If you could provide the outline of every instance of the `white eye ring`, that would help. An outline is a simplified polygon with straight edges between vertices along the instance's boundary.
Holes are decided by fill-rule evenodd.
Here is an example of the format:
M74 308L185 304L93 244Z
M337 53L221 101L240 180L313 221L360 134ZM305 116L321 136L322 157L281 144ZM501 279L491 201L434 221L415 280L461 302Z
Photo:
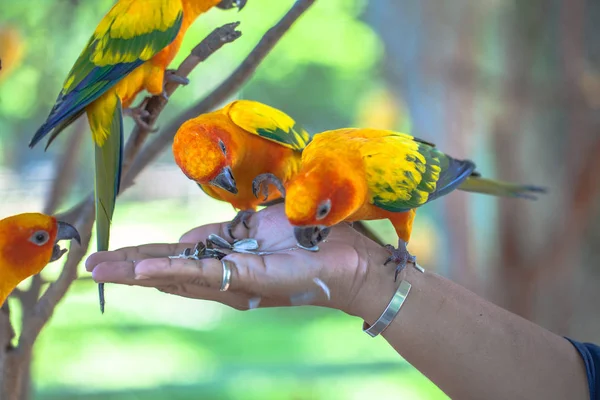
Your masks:
M40 231L36 231L29 239L29 241L35 244L35 245L42 246L46 244L49 240L50 236L48 232L41 230Z
M331 200L327 199L318 206L316 216L316 220L320 220L326 217L329 213L331 209Z

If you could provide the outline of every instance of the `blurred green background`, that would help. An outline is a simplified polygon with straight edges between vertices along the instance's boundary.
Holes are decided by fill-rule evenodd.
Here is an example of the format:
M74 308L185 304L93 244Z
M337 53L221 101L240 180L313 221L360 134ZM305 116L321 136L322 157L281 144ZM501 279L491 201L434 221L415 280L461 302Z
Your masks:
M286 111L312 132L354 125L402 130L437 143L446 153L475 160L482 172L489 176L549 186L551 192L537 203L456 193L420 209L410 247L425 267L439 272L491 300L559 333L590 341L600 340L600 322L597 314L600 253L593 244L600 238L598 180L585 181L600 172L591 155L600 153L600 122L599 30L600 4L591 0L559 1L500 2L496 1L325 0L317 1L283 38L236 97L262 101ZM107 314L99 315L94 283L83 279L72 286L36 345L33 372L36 399L161 399L232 398L255 399L429 399L446 398L431 382L399 357L381 338L373 340L361 332L361 320L334 311L312 307L239 312L211 302L184 299L143 288L107 286ZM41 146L30 151L26 144L47 115L67 73L96 25L114 1L31 0L0 3L0 56L4 62L0 77L0 217L41 209L52 182L54 163L70 134L61 135L46 153ZM208 198L178 170L168 149L119 201L112 229L111 248L151 242L171 242L196 225L233 218L234 209ZM265 33L293 5L293 1L249 0L243 12L213 10L199 18L186 37L174 67L215 27L238 19L243 36L194 69L189 86L178 89L159 121L160 127L222 83ZM92 145L86 139L73 190L61 210L72 205L93 187ZM388 222L372 222L380 236L392 243L393 231ZM43 276L54 279L62 265L49 265ZM126 119L126 133L134 125Z

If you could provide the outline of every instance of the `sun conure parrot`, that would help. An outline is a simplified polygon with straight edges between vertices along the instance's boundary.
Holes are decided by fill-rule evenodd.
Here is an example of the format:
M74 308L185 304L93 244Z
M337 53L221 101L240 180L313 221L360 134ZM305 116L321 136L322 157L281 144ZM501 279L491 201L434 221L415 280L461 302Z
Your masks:
M26 213L13 216L0 220L0 306L2 306L9 295L23 280L38 273L50 262L58 260L67 250L61 249L57 243L61 240L76 240L79 244L81 241L78 231L72 226L64 222L58 221L54 217L37 213Z
M301 169L285 186L285 212L294 229L294 233L299 245L308 248L315 246L327 235L329 227L343 221L387 219L391 221L399 237L398 248L388 245L392 253L386 264L393 261L397 265L396 276L405 266L407 262L416 262L415 257L409 254L406 245L410 238L415 209L456 189L499 196L535 199L534 192L545 192L545 188L503 182L480 178L472 161L455 159L441 152L432 144L406 134L383 130L350 128L327 131L314 136L312 141L303 151Z
M138 123L143 124L142 117L147 114L142 108L129 109L136 96L144 89L153 95L166 95L164 91L164 80L187 84L187 80L166 70L177 53L188 28L198 16L213 7L229 8L233 6L233 0L119 0L101 21L88 43L69 73L62 89L46 121L35 134L28 147L32 147L49 134L48 147L58 134L85 112L88 118L95 147L95 186L97 250L108 250L110 222L112 218L120 183L123 136L122 116L125 110L132 114ZM236 0L237 7L241 9L247 0ZM103 308L102 285L100 285L102 310Z
M186 176L197 183L210 197L230 203L234 208L240 210L229 226L229 235L240 222L246 224L247 218L255 211L257 206L280 199L279 191L270 191L271 195L255 196L252 183L260 175L258 186L263 188L263 193L268 193L268 187L271 182L286 182L299 170L302 151L311 140L311 135L284 112L259 102L247 100L237 100L216 111L200 115L185 122L176 133L172 147L173 154L176 162Z

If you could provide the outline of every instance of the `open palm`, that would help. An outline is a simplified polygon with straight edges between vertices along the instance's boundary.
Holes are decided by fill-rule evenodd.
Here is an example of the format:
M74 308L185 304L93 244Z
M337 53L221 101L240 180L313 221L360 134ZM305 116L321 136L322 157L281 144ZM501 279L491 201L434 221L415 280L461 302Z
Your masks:
M219 291L223 273L221 261L214 259L194 260L168 257L182 253L185 248L193 247L198 241L205 241L209 234L216 234L231 241L227 231L227 223L211 224L196 228L183 235L178 244L150 244L93 254L87 259L86 266L97 282L101 282L153 287L165 292L187 297L217 301L241 310L257 307L287 306L298 304L311 304L335 308L351 312L353 302L366 276L370 263L380 266L385 258L380 246L355 231L350 225L343 223L334 227L325 242L321 243L318 253L297 248L292 227L285 216L283 204L266 208L255 214L249 219L249 230L240 224L233 233L236 238L255 238L258 242L260 251L272 253L265 255L233 253L224 258L233 263L230 289L224 292ZM393 268L389 275L393 278Z

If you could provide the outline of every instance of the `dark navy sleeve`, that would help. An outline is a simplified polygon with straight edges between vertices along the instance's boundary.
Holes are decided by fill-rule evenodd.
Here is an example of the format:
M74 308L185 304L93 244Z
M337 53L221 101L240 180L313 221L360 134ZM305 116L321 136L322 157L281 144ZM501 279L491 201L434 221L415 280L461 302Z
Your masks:
M600 346L590 343L582 343L565 337L579 352L584 362L588 380L589 390L591 400L600 400Z

